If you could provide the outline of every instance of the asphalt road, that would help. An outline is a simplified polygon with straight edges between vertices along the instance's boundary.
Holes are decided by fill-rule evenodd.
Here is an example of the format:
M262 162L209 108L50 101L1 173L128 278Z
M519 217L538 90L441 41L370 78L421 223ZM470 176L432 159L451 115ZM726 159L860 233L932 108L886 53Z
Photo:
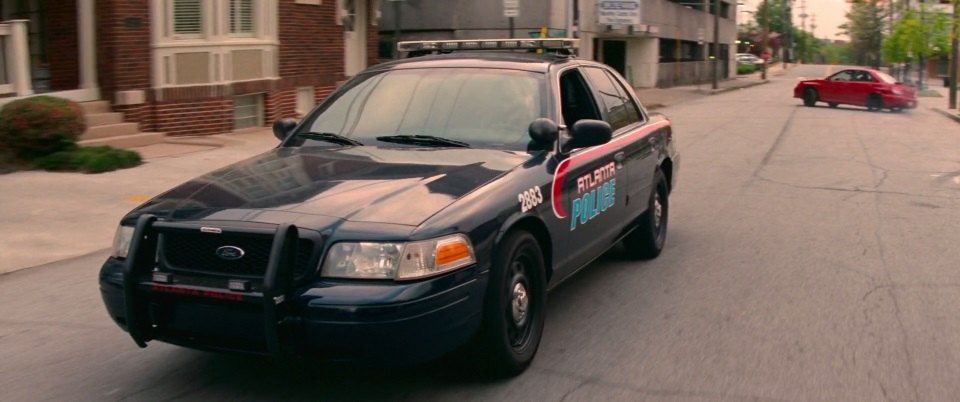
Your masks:
M354 400L363 399L420 400L883 401L947 401L960 396L960 230L960 126L928 110L876 113L856 108L806 108L790 95L797 76L823 76L826 67L803 66L766 85L700 99L663 109L675 122L675 133L683 158L672 206L667 250L654 262L630 262L614 251L551 294L544 341L532 368L515 379L491 382L472 375L470 362L442 361L417 368L371 369L317 365L282 366L260 359L210 354L154 343L142 351L110 322L100 303L95 274L106 252L0 276L0 400Z

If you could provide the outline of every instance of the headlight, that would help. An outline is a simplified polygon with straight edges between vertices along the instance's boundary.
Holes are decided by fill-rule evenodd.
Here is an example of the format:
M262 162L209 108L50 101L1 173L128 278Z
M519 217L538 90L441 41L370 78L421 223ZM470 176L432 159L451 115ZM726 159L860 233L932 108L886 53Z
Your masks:
M126 258L128 253L134 231L134 227L124 226L119 226L116 232L113 244L113 257L120 258Z
M370 242L344 242L333 245L325 257L322 269L322 276L332 278L389 279L404 280L417 279L452 271L472 264L476 262L473 250L468 238L460 233L431 240L405 243L397 242L384 243Z

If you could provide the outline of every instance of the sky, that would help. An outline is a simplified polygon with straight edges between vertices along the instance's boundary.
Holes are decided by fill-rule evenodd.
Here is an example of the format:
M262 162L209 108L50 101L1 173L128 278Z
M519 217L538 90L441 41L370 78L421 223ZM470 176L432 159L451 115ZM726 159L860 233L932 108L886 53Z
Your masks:
M814 33L818 38L837 39L848 40L847 35L840 35L837 27L847 21L845 15L850 5L844 0L805 0L806 4L806 13L809 15L816 15L816 29ZM739 10L745 10L752 11L756 10L758 5L762 3L762 0L739 0L744 4L739 6ZM802 0L793 0L793 21L798 27L802 24L799 17L800 11L800 7ZM738 23L743 21L752 20L752 15L748 13L740 13ZM811 24L812 20L809 16L806 21L808 33L811 29Z

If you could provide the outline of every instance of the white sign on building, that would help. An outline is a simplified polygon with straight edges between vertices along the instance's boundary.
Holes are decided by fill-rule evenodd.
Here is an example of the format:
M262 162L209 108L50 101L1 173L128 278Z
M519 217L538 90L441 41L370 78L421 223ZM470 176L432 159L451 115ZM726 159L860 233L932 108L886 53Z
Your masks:
M503 0L504 17L512 18L513 17L519 17L519 0Z
M598 3L598 24L603 25L639 25L641 20L640 0L600 0Z

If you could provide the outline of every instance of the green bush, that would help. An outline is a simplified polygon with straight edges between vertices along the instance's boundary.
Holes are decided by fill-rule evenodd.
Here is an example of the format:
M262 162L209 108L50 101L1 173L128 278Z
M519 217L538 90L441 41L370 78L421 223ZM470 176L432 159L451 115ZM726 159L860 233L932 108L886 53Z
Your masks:
M749 74L754 72L758 69L757 68L754 64L738 64L737 67L737 74Z
M0 110L0 146L10 149L18 159L33 160L37 158L73 148L77 140L87 128L81 107L77 104L69 100L47 96L38 96L10 102Z
M35 160L37 166L45 170L56 171L82 171L88 173L99 173L137 166L142 162L139 154L133 151L104 146L100 147L91 147L77 148L59 152Z

